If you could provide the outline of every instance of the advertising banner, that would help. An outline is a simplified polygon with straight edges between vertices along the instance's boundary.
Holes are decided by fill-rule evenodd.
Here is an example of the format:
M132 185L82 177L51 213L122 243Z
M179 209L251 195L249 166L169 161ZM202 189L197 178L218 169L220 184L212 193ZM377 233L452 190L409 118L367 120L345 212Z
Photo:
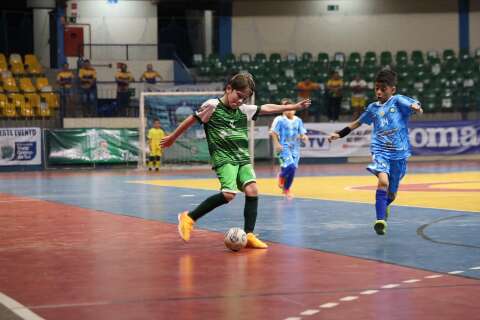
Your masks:
M0 128L0 166L27 165L42 165L42 157L41 132L41 128Z

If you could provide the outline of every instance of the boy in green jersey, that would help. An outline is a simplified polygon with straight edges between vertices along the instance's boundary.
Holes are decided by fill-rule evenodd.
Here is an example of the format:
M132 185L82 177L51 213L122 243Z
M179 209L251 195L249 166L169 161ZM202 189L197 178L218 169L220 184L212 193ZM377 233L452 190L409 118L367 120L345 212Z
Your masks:
M246 73L241 73L232 77L226 85L224 95L218 99L211 99L204 102L197 112L186 119L176 128L174 132L162 139L161 147L170 147L178 137L197 121L203 123L212 163L221 185L221 192L208 198L192 211L186 211L178 215L179 224L178 229L181 238L185 241L189 241L191 232L196 221L203 216L217 207L227 203L234 199L238 189L245 193L245 201L244 216L245 220L244 229L247 234L247 247L254 248L268 248L267 244L256 237L253 233L257 216L258 200L258 192L255 173L251 164L248 149L248 134L247 121L256 119L259 114L273 114L291 110L300 110L309 107L311 102L307 99L295 104L280 105L270 104L259 106L245 104L252 94L255 88L255 84L251 75Z

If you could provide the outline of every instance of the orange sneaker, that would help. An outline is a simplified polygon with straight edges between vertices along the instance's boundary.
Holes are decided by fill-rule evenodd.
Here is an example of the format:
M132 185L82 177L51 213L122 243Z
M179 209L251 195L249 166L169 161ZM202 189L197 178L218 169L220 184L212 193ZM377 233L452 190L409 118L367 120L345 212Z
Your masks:
M195 223L193 219L188 216L188 211L185 211L178 215L178 222L179 220L178 227L178 232L180 236L185 242L189 242L191 232Z
M278 180L278 187L281 189L283 189L285 181L285 178L280 176L279 174L277 178Z
M247 248L264 249L268 248L268 245L264 242L259 239L252 233L248 233L247 236L247 244L246 246Z

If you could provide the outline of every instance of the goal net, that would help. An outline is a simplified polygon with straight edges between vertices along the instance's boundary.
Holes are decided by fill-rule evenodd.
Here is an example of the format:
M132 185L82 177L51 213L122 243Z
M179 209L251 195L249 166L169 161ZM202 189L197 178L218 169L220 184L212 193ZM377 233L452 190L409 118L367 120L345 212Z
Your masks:
M193 92L142 92L140 96L139 111L139 140L140 152L139 167L145 168L148 155L148 147L146 143L146 136L148 131L153 125L153 119L159 119L162 127L166 134L170 133L186 118L191 115L200 107L202 103L209 99L221 97L225 92L216 91L202 92L197 91ZM162 160L163 163L175 166L190 166L196 164L208 164L210 159L205 134L203 127L200 123L197 123L188 130L170 147L164 150ZM254 127L254 122L249 120L249 139L250 153L253 159L254 139L253 135Z

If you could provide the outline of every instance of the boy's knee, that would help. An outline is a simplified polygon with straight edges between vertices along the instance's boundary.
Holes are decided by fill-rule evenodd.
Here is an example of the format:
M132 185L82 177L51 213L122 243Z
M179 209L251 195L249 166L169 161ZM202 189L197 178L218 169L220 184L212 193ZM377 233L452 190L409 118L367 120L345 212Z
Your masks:
M247 185L244 188L245 195L252 197L254 197L258 196L258 189L256 183L251 183Z
M222 192L224 197L227 202L228 202L232 201L235 197L236 195L235 193L223 192Z

